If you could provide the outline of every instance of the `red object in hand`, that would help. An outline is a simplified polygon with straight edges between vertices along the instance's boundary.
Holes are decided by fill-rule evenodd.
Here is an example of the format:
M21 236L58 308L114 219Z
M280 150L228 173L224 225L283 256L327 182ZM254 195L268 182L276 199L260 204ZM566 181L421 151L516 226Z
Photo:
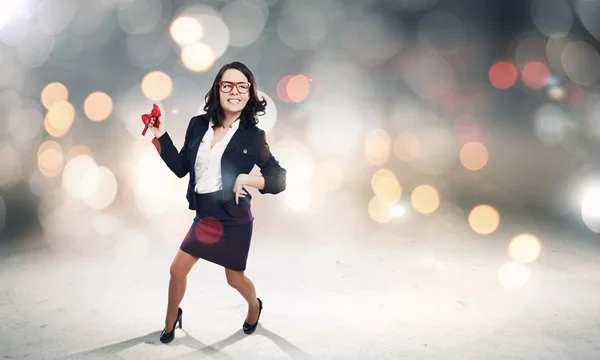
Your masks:
M160 125L159 117L161 116L161 112L159 107L155 104L153 104L153 108L150 114L143 114L141 117L145 127L142 133L142 136L144 136L152 119L152 118L156 118L156 120L154 126L158 128Z

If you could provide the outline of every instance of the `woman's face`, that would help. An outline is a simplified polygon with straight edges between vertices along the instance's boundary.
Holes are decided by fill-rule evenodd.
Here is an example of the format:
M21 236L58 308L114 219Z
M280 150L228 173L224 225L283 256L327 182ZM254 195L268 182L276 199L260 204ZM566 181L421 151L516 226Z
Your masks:
M220 104L225 113L240 113L245 108L250 96L250 90L251 84L243 73L236 69L229 69L224 72L219 86Z

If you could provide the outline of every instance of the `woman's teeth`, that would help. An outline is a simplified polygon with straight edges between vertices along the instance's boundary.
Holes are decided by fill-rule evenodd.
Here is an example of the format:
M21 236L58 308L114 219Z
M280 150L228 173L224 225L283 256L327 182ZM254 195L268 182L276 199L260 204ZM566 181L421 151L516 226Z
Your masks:
M241 101L236 99L235 99L232 99L228 100L228 102L233 104L237 104Z

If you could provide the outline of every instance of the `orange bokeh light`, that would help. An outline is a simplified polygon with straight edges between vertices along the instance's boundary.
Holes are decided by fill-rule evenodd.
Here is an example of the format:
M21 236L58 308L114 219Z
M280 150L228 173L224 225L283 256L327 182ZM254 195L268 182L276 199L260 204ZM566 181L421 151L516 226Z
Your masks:
M310 90L310 83L308 78L301 74L292 77L287 84L287 94L290 100L297 103L303 101L308 97Z
M461 149L460 154L460 160L462 165L467 169L472 171L476 171L482 169L486 165L488 161L489 155L487 148L482 143L478 142L469 142L464 145Z

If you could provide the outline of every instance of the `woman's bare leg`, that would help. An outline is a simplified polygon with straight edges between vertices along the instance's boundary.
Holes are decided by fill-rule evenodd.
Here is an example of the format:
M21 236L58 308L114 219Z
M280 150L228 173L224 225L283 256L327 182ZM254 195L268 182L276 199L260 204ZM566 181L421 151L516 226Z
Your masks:
M259 306L254 285L250 279L246 277L243 271L236 271L229 269L225 269L228 284L239 292L247 302L249 307L248 314L246 320L247 324L254 324L258 321L259 311Z
M173 330L173 326L178 314L178 308L184 296L186 289L187 276L190 271L198 259L187 253L179 249L170 267L170 275L168 299L167 311L165 321L165 331L170 332Z

